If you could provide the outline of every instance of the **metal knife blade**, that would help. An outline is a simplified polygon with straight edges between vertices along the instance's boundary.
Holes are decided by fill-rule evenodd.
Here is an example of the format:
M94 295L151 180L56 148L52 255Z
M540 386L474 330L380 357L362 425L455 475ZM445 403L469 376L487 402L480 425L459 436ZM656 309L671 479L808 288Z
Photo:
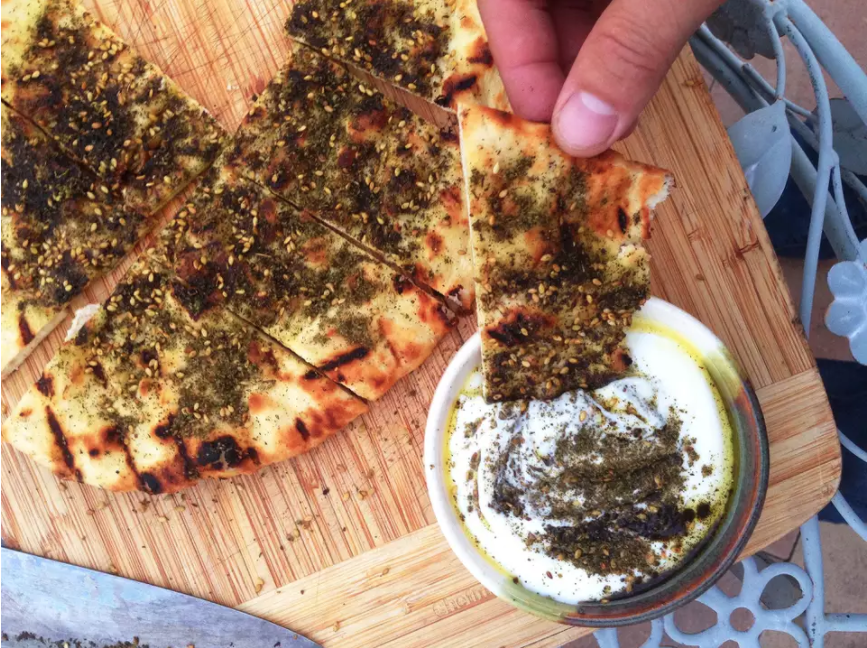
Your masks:
M40 637L47 642L68 641L71 647L77 641L86 646L103 646L138 640L140 646L155 648L185 648L190 645L200 648L322 648L318 644L278 625L239 611L187 595L147 584L4 548L2 552L2 580L1 589L3 645L29 645L27 637Z

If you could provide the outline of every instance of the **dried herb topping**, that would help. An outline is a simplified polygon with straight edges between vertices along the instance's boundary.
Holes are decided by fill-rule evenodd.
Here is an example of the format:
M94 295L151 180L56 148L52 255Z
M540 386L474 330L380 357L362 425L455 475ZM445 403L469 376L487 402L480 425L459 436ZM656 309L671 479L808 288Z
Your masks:
M121 197L87 169L65 155L34 125L3 105L2 162L3 270L9 283L9 289L21 297L20 305L32 303L47 307L59 307L69 302L93 278L114 267L146 231L149 224L142 214L126 207Z
M504 314L485 322L484 334L489 340L484 357L489 400L505 400L530 397L549 398L577 388L592 389L611 382L630 362L621 345L633 312L649 297L649 274L645 255L633 266L622 264L586 223L586 177L578 167L549 179L527 173L534 159L524 156L490 174L483 174L476 168L470 177L470 194L483 205L481 212L491 216L473 221L477 262L482 266L478 302L482 312ZM521 240L529 233L546 249L537 259L528 254Z
M300 208L312 211L319 218L373 250L414 279L426 283L444 295L457 294L463 306L469 307L472 290L466 219L463 209L459 150L452 134L444 134L405 108L391 103L381 94L357 81L342 67L308 49L295 46L289 63L267 87L240 127L233 147L226 157L229 165Z
M147 214L152 213L210 164L221 148L224 132L210 115L194 101L182 93L160 70L137 55L113 33L70 0L50 0L31 10L42 12L33 21L33 32L22 36L23 54L4 69L3 99L44 128L69 153L82 162L112 189L123 191L129 205Z
M305 0L296 4L285 26L288 33L301 39L324 54L349 61L389 81L427 98L443 102L444 62L452 35L447 15L443 12L438 14L405 1L341 2L339 6L324 0Z

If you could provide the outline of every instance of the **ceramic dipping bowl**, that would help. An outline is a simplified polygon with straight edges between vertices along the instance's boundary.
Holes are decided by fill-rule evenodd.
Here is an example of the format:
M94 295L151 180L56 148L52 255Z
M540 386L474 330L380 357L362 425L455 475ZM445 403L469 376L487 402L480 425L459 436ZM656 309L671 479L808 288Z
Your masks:
M767 489L769 466L768 442L761 412L754 391L721 341L701 322L672 304L652 297L634 317L661 326L687 342L702 360L722 400L732 430L733 468L732 490L721 518L700 545L678 565L640 591L613 596L605 603L596 601L568 604L542 596L525 588L483 554L468 535L458 517L447 486L446 471L447 430L453 406L467 379L481 363L481 341L478 333L466 342L451 361L436 390L427 418L424 459L429 494L437 520L451 548L466 568L491 592L521 609L543 618L567 624L597 627L609 627L636 623L662 616L698 597L715 583L735 561L743 549L758 519Z

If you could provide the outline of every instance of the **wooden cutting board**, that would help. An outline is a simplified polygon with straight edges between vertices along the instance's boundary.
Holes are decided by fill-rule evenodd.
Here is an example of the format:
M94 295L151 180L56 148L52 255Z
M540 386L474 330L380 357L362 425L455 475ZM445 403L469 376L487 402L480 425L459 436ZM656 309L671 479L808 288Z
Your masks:
M311 453L247 477L203 484L178 495L112 494L74 483L62 483L4 444L2 450L2 533L5 543L22 550L156 584L247 610L288 626L328 646L402 646L473 645L554 646L589 631L537 620L494 598L461 567L439 533L427 495L421 456L426 412L436 384L451 356L476 328L473 318L464 318L421 368L399 384L361 419ZM840 454L832 414L764 227L693 57L686 50L679 58L634 135L620 148L631 157L672 169L679 187L657 215L652 241L654 293L696 315L724 340L749 374L762 404L771 441L770 489L762 518L745 553L749 554L772 542L817 512L835 492L840 477ZM91 0L87 5L233 130L285 57L288 44L281 31L291 3L241 0ZM33 381L63 338L62 325L19 371L3 382L4 415ZM117 274L87 291L91 302L104 299Z

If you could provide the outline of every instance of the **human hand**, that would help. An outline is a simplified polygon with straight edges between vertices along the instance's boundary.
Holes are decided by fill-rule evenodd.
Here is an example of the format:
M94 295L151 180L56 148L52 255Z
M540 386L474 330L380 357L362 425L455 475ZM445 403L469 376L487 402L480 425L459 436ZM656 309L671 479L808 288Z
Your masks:
M571 155L587 157L600 153L631 132L641 111L655 93L667 71L690 36L724 0L478 0L479 9L488 35L491 49L514 111L524 118L536 121L551 121L555 137L560 147Z

